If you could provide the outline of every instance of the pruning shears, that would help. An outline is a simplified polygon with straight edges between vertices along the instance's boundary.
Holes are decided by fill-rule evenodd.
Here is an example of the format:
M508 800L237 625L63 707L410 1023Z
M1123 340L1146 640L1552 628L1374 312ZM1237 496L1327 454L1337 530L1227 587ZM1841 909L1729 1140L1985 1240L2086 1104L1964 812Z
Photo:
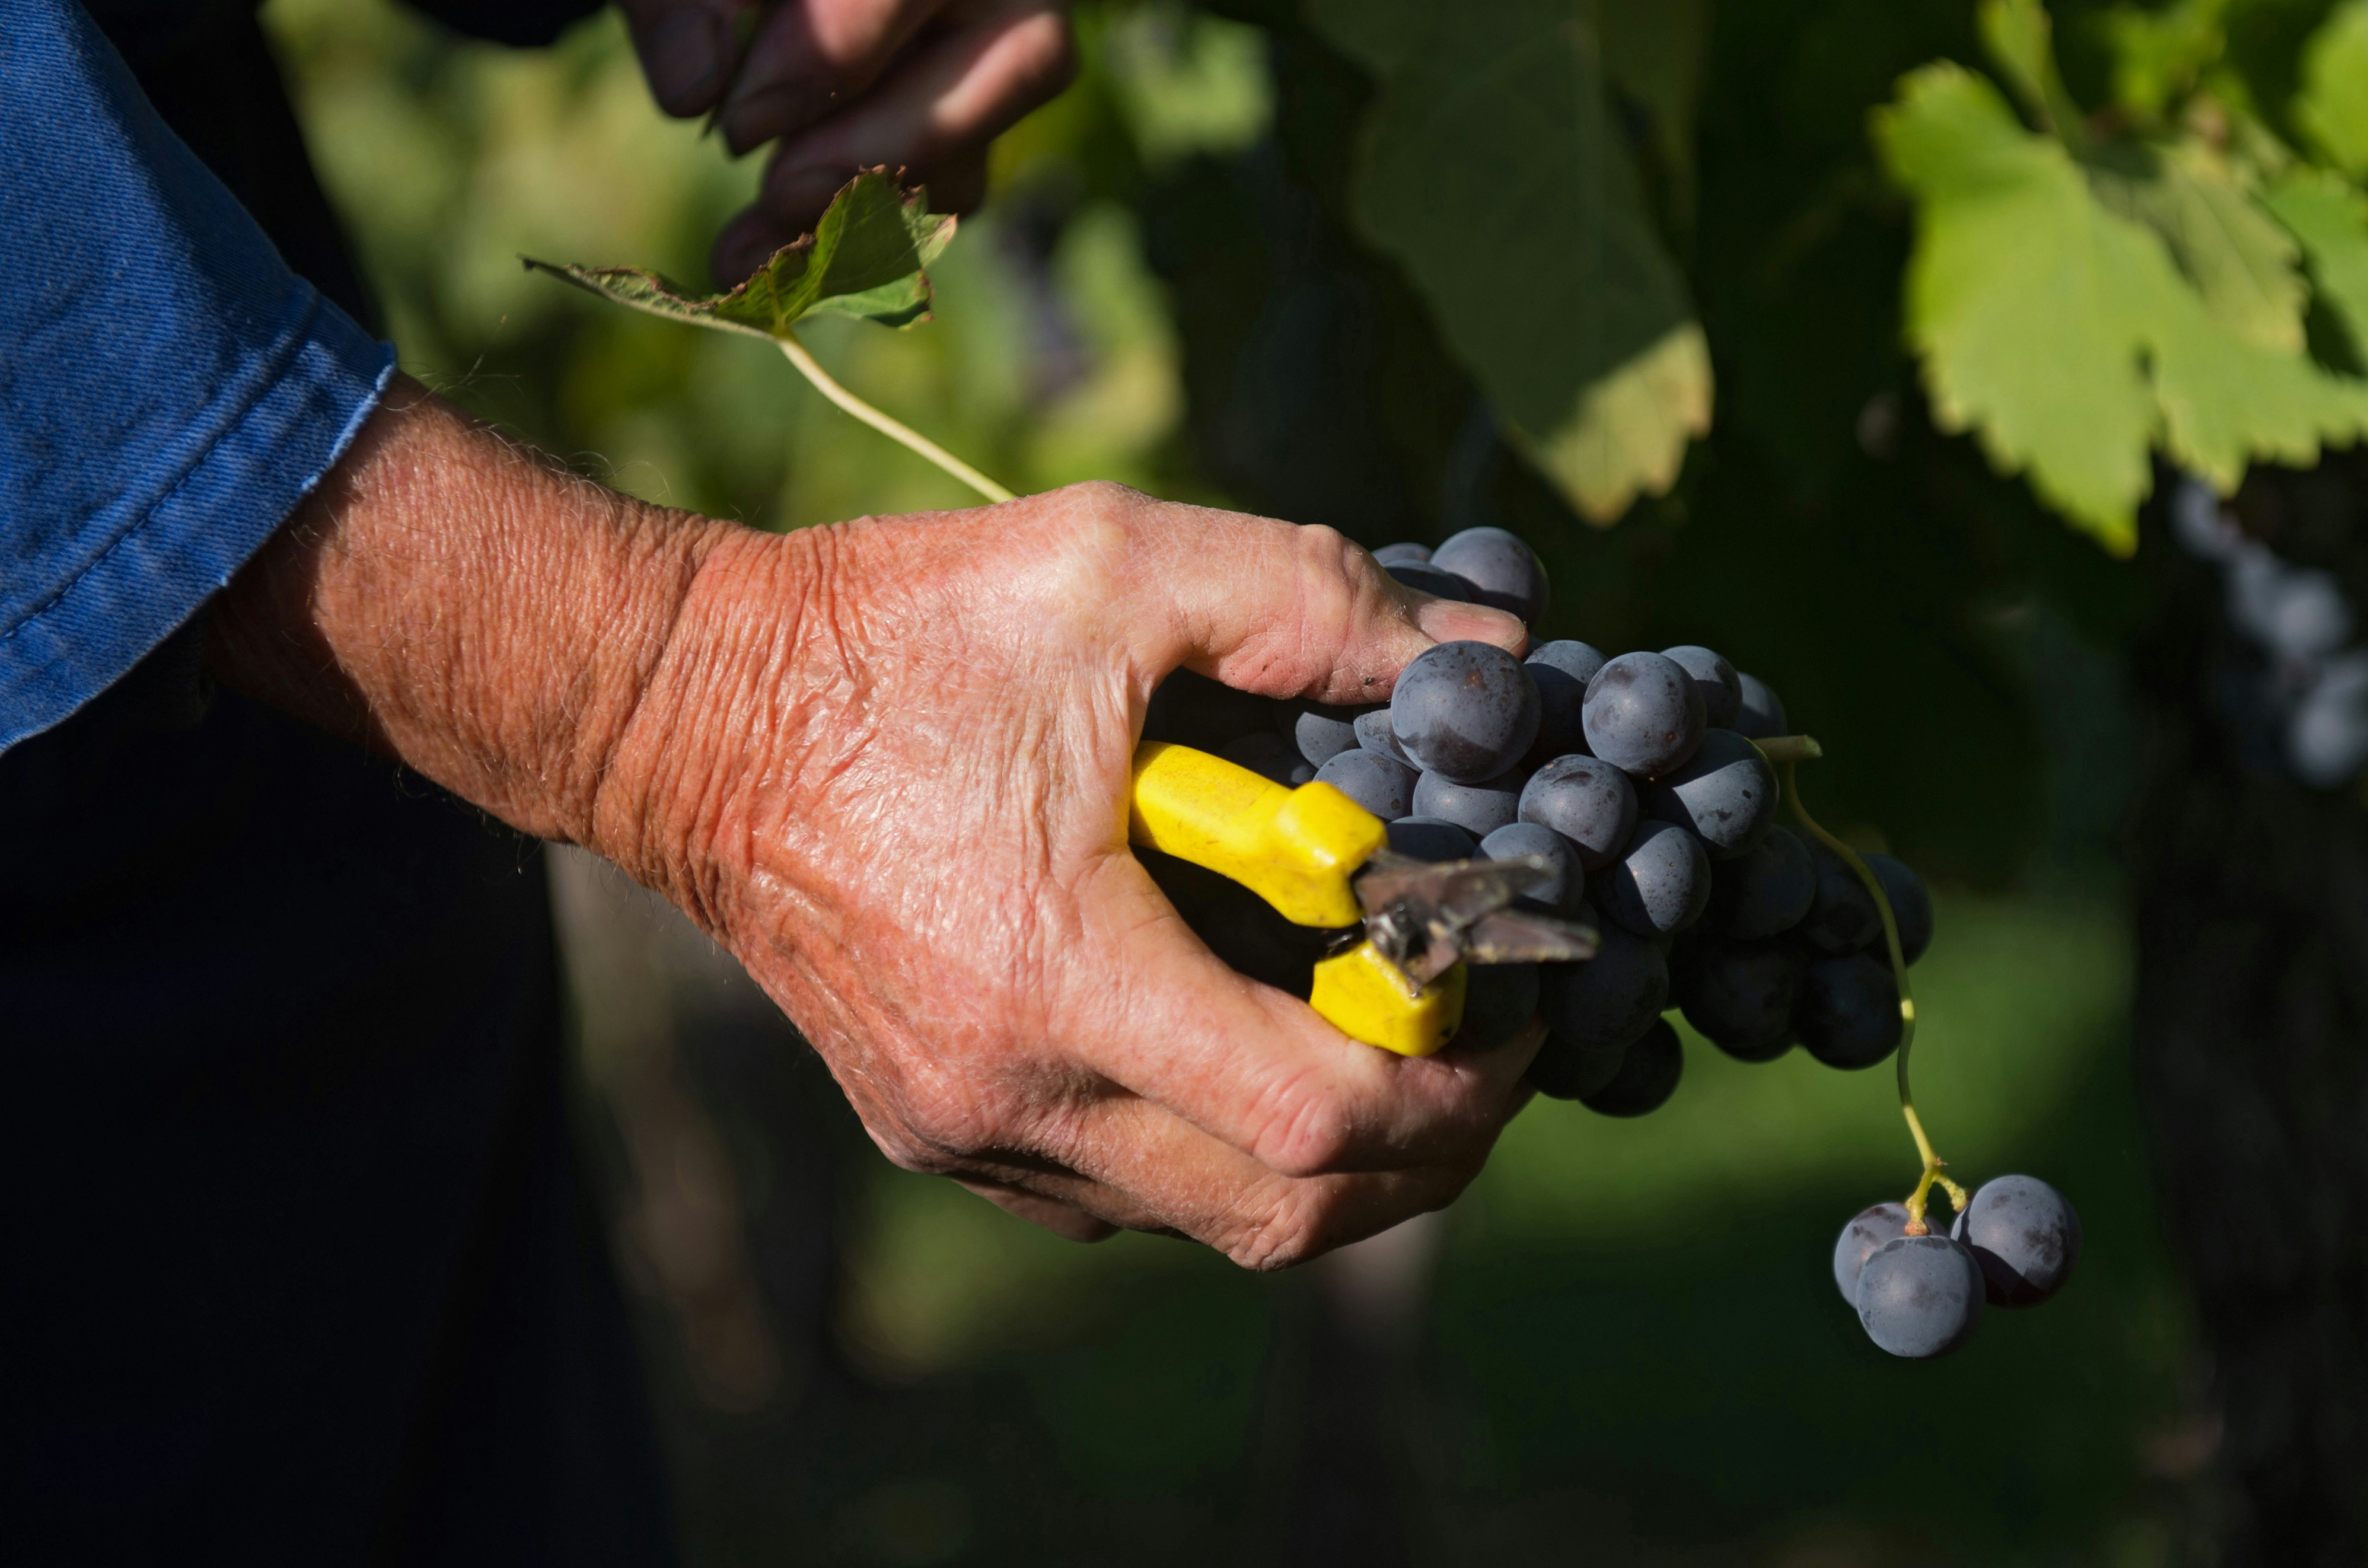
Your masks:
M1514 901L1549 881L1552 869L1537 857L1428 863L1389 851L1385 824L1330 784L1315 780L1292 790L1211 754L1167 743L1144 742L1134 756L1130 804L1130 840L1217 872L1250 889L1294 926L1343 930L1337 950L1316 963L1310 1006L1350 1038L1407 1056L1429 1055L1447 1045L1462 1024L1467 964L1584 960L1595 956L1598 934L1591 926L1516 910Z

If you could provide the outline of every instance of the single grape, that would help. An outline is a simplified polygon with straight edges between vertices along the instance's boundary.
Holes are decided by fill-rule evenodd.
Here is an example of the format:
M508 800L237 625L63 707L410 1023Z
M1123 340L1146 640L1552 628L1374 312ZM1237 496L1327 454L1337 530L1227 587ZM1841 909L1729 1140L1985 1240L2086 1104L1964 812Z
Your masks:
M1804 966L1796 949L1779 942L1708 939L1688 944L1681 957L1671 961L1673 993L1688 1022L1709 1040L1737 1060L1754 1062L1775 1060L1793 1044L1792 1017Z
M1802 1043L1818 1062L1848 1071L1870 1067L1887 1058L1899 1045L1904 1029L1896 982L1888 966L1862 953L1823 959L1807 965L1800 983L1792 1021Z
M1888 1240L1869 1256L1859 1276L1855 1303L1862 1326L1878 1346L1897 1357L1923 1358L1943 1355L1964 1344L1979 1325L1985 1302L1982 1273L1969 1250L1943 1235L1929 1234Z
M1315 779L1334 786L1385 823L1414 814L1413 798L1417 775L1412 768L1378 753L1353 747L1336 756L1316 770Z
M1909 1214L1905 1202L1886 1201L1863 1210L1845 1225L1837 1242L1833 1260L1834 1279L1845 1301L1855 1307L1858 1280L1865 1262L1878 1247L1905 1234ZM1927 1215L1934 1234L1943 1229L1937 1215Z
M1534 773L1522 790L1518 820L1551 829L1571 843L1587 870L1596 871L1610 864L1633 837L1638 816L1635 790L1627 775L1613 765L1590 756L1566 756L1553 760Z
M1556 1099L1575 1100L1598 1091L1618 1073L1626 1055L1627 1044L1582 1041L1554 1031L1551 1026L1525 1074L1526 1080L1542 1094ZM1549 1009L1542 989L1542 1012Z
M1714 867L1712 902L1703 920L1704 927L1728 937L1750 939L1775 936L1796 927L1811 908L1816 891L1816 872L1807 846L1788 828L1773 825L1751 850Z
M1525 661L1539 689L1541 703L1541 726L1531 754L1536 766L1558 756L1585 751L1582 710L1587 685L1606 661L1602 653L1584 642L1559 640L1533 649Z
M1539 694L1520 659L1492 644L1471 640L1439 643L1417 655L1400 675L1390 703L1392 733L1409 757L1424 768L1459 782L1474 783L1502 775L1525 754L1536 734L1539 722Z
M1451 1046L1476 1052L1494 1050L1512 1040L1537 1014L1540 993L1539 966L1532 962L1489 965L1466 965L1464 1016Z
M1873 898L1852 867L1819 843L1810 846L1815 877L1815 894L1810 909L1797 927L1799 934L1821 951L1836 955L1860 950L1881 938L1881 918Z
M1511 771L1494 778L1473 784L1459 783L1435 772L1420 773L1412 796L1412 814L1440 818L1459 824L1479 838L1517 821L1521 790L1529 776L1519 771Z
M1608 660L1608 656L1591 645L1578 641L1564 639L1546 642L1532 648L1527 656L1527 662L1550 665L1570 676L1584 687Z
M1430 863L1471 858L1476 849L1476 842L1469 832L1452 822L1418 816L1406 816L1387 824L1387 846L1395 853Z
M1461 602L1479 602L1479 589L1467 580L1426 562L1395 562L1385 564L1384 569L1388 575L1403 585L1441 598Z
M1862 857L1883 888L1893 912L1905 962L1912 966L1928 949L1933 934L1933 912L1929 893L1914 871L1896 858L1880 854L1869 854Z
M2012 1175L1993 1178L1976 1189L1967 1209L1957 1217L1952 1235L1970 1249L1984 1277L1988 1303L2005 1307L2032 1306L2053 1296L2069 1279L2082 1247L2082 1229L2077 1211L2065 1197L2046 1182L2027 1176Z
M1651 778L1671 771L1691 757L1707 725L1701 690L1684 668L1659 653L1630 653L1608 661L1590 681L1582 708L1583 729L1591 753L1635 776Z
M2308 660L2334 653L2352 639L2354 615L2338 577L2320 568L2293 566L2261 546L2249 542L2231 561L2226 576L2230 620L2273 653L2289 660Z
M1214 753L1231 739L1268 726L1271 699L1251 693L1239 691L1189 670L1173 671L1155 690L1147 705L1142 739L1148 741L1165 741Z
M1429 562L1433 555L1430 547L1417 542L1398 542L1385 545L1372 551L1373 561L1386 568L1398 565L1417 565Z
M1582 1104L1600 1114L1626 1118L1643 1116L1657 1109L1670 1098L1681 1076L1684 1062L1681 1041L1673 1027L1665 1019L1656 1017L1645 1032L1627 1048L1618 1070L1603 1086L1590 1094L1578 1096Z
M1581 902L1587 877L1575 846L1553 830L1534 824L1518 822L1491 831L1477 846L1478 858L1501 859L1534 857L1549 861L1554 880L1520 900L1522 904L1554 914L1567 914Z
M1540 1007L1551 1031L1565 1046L1592 1060L1624 1048L1643 1034L1668 1004L1669 979L1666 960L1659 946L1606 922L1600 930L1600 944L1596 958L1580 963L1545 966Z
M1271 705L1275 726L1311 766L1318 767L1337 756L1359 744L1353 723L1359 710L1317 703L1303 699L1278 699Z
M2172 534L2190 553L2216 563L2229 562L2244 551L2250 541L2236 524L2233 508L2226 508L2207 483L2192 476L2183 477L2172 493L2169 511Z
M1420 771L1398 744L1390 728L1390 711L1387 704L1359 713L1352 725L1360 748L1382 755L1406 766L1411 770Z
M2356 648L2318 662L2317 677L2284 721L2283 750L2287 767L2298 779L2315 788L2330 789L2343 785L2368 764L2368 651Z
M1652 786L1645 804L1651 815L1691 830L1713 858L1731 859L1752 849L1771 826L1778 792L1774 772L1755 744L1733 731L1714 728L1707 731L1692 758Z
M1742 692L1738 674L1726 659L1711 649L1698 645L1680 645L1663 650L1663 655L1683 667L1702 695L1706 722L1713 728L1732 728L1740 715Z
M1665 822L1649 820L1640 823L1625 853L1594 881L1594 901L1609 917L1643 937L1671 937L1691 926L1706 907L1711 894L1712 870L1701 841L1685 829Z
M1749 739L1761 740L1791 733L1784 705L1775 692L1759 678L1747 673L1737 672L1740 695L1739 712L1732 727Z
M1315 778L1315 768L1305 762L1288 740L1269 730L1259 730L1238 737L1220 747L1216 755L1280 784L1293 788Z
M1466 579L1477 588L1476 601L1519 615L1525 624L1535 624L1549 606L1549 585L1544 568L1530 547L1517 536L1496 527L1477 527L1460 531L1440 544L1432 553L1430 566Z

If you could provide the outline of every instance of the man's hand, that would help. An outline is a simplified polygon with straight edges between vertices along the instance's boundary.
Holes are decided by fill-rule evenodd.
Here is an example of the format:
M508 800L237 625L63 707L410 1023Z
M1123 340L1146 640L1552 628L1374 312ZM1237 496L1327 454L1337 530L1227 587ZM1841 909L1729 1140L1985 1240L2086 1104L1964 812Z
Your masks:
M1229 971L1183 925L1125 846L1129 766L1151 689L1180 665L1258 693L1373 701L1434 637L1523 640L1510 616L1407 593L1339 535L1086 485L973 512L860 520L779 537L642 506L544 468L404 386L295 523L236 581L214 619L217 664L235 682L375 743L522 828L589 845L676 901L739 958L822 1051L879 1145L902 1165L951 1175L1019 1212L1078 1236L1117 1225L1185 1233L1255 1267L1292 1262L1447 1202L1471 1179L1512 1109L1533 1042L1480 1056L1407 1060L1349 1041L1302 1003Z
M737 282L777 249L810 229L835 192L863 168L886 166L928 187L934 211L967 211L984 196L986 148L993 138L1065 85L1075 66L1064 0L784 0L762 7L751 0L621 0L654 95L668 114L686 116L717 110L720 128L735 154L777 140L757 201L725 228L716 244L712 265L719 283ZM756 23L736 76L738 19L746 12Z

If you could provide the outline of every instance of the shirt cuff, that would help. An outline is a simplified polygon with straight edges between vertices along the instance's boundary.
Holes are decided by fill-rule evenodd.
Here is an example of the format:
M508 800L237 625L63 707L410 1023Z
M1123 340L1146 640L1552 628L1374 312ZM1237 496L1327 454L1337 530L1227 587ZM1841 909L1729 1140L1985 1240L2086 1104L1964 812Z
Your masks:
M393 346L377 341L307 286L311 304L276 345L277 372L262 375L256 396L197 457L173 486L96 557L13 626L0 627L0 751L60 722L121 676L193 616L268 540L338 460L378 403L396 366Z

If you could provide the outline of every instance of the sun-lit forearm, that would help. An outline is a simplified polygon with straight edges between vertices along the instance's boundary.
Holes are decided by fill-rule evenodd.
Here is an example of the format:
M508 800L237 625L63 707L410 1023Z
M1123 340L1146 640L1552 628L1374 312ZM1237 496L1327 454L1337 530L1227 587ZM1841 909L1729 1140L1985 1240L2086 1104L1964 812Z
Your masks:
M596 798L700 564L723 538L746 530L642 505L550 467L404 379L398 383L325 483L218 600L209 622L211 663L224 682L395 756L485 810L532 834L583 841L590 835Z

